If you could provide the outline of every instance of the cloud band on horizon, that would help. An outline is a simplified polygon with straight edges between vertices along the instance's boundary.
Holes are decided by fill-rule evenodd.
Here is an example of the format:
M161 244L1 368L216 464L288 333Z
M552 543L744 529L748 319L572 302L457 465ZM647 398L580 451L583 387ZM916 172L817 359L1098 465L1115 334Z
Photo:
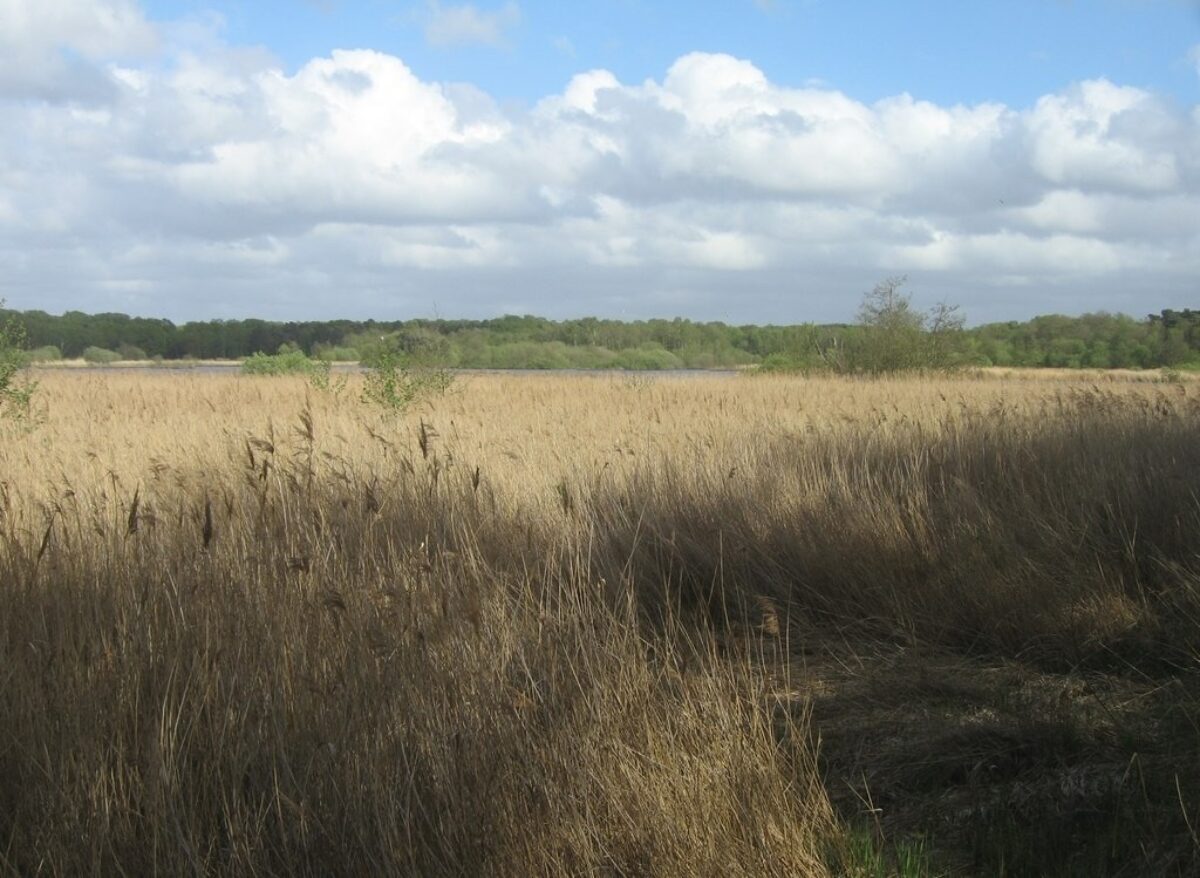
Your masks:
M288 74L265 53L227 46L215 38L173 45L127 1L105 0L90 18L23 23L31 43L0 65L0 99L10 122L0 134L0 294L14 306L161 313L168 317L384 315L425 313L434 301L443 313L720 317L744 322L846 319L872 278L908 272L920 293L961 302L973 319L1021 316L1037 311L1158 308L1183 303L1200 275L1200 107L1181 107L1145 90L1100 79L1072 83L1022 109L998 103L940 106L904 93L866 104L831 87L792 87L770 81L753 62L714 52L679 57L661 78L628 85L606 70L581 71L560 91L522 109L502 105L475 84L423 82L400 58L375 50L337 50Z

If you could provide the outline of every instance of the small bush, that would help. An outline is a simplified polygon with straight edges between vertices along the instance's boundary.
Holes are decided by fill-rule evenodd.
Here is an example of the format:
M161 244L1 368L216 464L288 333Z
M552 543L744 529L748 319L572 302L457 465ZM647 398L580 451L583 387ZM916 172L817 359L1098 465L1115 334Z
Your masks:
M596 346L581 346L579 347L567 347L566 352L572 368L581 369L608 369L616 367L617 355L607 348Z
M24 353L24 358L27 363L35 363L57 361L63 359L62 351L57 346L45 346L29 350Z
M242 361L241 370L243 374L276 376L281 375L308 375L319 369L328 369L328 363L312 360L301 351L292 349L272 355L258 352Z
M89 346L83 350L82 355L83 360L90 364L106 365L117 362L122 359L121 355L115 351L95 346Z
M359 352L356 348L348 346L332 346L318 345L315 350L315 357L321 360L331 362L355 362L361 359Z
M25 329L14 317L10 317L6 322L0 325L0 414L19 419L25 418L29 413L31 400L37 384L27 378L22 378L21 373L27 362L25 354L22 350L25 340ZM5 304L0 299L0 309Z
M670 352L658 346L647 345L639 348L623 350L618 353L616 363L618 368L633 370L657 370L682 368L684 364L679 358Z
M410 365L407 357L399 351L391 350L377 353L367 365L368 369L362 394L363 402L377 406L388 412L400 414L420 400L436 393L445 393L454 381L454 374L448 370L431 368L417 368Z
M148 359L146 351L141 348L131 344L123 343L117 349L121 359L128 361L138 361Z
M544 343L528 341L522 341L496 345L491 350L491 366L495 368L510 369L561 369L570 368L572 364L567 352L567 346L563 344Z

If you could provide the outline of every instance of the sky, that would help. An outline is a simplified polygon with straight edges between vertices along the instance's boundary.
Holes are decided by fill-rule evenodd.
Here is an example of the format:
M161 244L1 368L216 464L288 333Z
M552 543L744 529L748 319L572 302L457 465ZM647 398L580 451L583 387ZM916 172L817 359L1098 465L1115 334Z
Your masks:
M970 323L1105 310L1141 315L1169 307L1200 307L1200 0L1015 0L1005 1L729 0L722 2L454 0L0 0L0 298L19 309L115 311L177 320L249 317L280 319L542 316L675 317L745 323L852 320L864 292L886 277L905 276L915 304L958 303Z

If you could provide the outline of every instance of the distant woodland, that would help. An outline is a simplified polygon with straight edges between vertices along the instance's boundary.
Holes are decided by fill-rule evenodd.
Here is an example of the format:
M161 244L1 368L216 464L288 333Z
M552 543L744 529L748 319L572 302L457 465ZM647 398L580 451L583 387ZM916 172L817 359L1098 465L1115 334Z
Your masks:
M59 316L36 311L0 311L0 320L13 316L24 326L30 359L43 361L82 357L96 363L118 359L239 359L258 353L298 350L310 356L339 361L366 359L383 345L433 365L467 368L611 368L644 369L717 368L759 364L781 368L818 368L831 351L854 344L861 325L732 325L675 318L628 322L588 317L560 322L532 316L505 316L488 320L416 319L403 321L347 320L279 322L251 319L179 323L116 313L88 314L72 310ZM1200 368L1200 309L1166 310L1141 318L1099 312L1075 317L1052 315L966 328L954 334L956 359L963 364L1021 367L1108 368Z

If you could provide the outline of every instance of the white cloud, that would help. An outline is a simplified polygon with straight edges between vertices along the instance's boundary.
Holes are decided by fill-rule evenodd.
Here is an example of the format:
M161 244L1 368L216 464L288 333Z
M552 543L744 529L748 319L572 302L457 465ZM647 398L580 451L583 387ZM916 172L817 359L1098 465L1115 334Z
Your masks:
M901 246L894 249L894 260L901 270L930 270L939 271L972 269L976 271L1002 275L1038 273L1059 277L1077 275L1090 277L1124 268L1147 268L1145 260L1152 251L1141 252L1135 247L1127 247L1077 235L1063 234L1041 237L1004 230L992 233L973 235L938 233L932 241L918 246Z
M0 96L36 97L54 100L103 100L111 95L111 84L100 62L119 56L141 54L153 48L158 38L154 29L144 18L135 0L0 0Z
M608 70L593 70L573 76L565 90L560 101L556 100L546 107L563 106L576 109L592 115L597 114L597 97L603 91L619 91L621 87L616 77Z
M519 5L511 1L492 11L482 10L470 3L458 5L450 4L443 5L439 0L430 0L424 24L424 37L429 44L440 47L472 45L505 46L507 32L521 21Z
M136 3L131 0L0 0L0 44L7 52L22 51L30 53L51 48L69 48L94 60L122 53L141 51L154 44L154 35Z
M1037 102L1029 121L1034 168L1053 183L1166 192L1178 184L1178 159L1169 142L1160 146L1154 134L1176 125L1170 110L1149 94L1137 88L1117 86L1105 80L1085 82L1063 94L1046 96Z
M672 313L743 320L847 319L859 294L881 276L908 270L920 294L962 302L972 319L1100 308L1140 312L1151 294L1168 306L1193 290L1200 265L1200 108L1176 109L1146 92L1101 80L1078 83L1022 109L993 103L944 107L903 94L870 104L826 86L787 87L746 60L694 52L677 60L660 79L626 85L608 70L585 71L528 110L503 108L478 87L423 81L397 57L374 51L336 51L288 73L268 56L200 40L170 49L170 64L102 61L139 45L133 25L94 50L110 93L104 104L54 103L27 92L0 102L6 121L0 133L0 294L16 306L162 313L172 317L254 313L269 316L423 313L435 298L444 313L486 314L511 309L562 315L599 312L632 316ZM64 26L41 43L52 56L74 31Z
M1034 228L1054 232L1082 234L1095 233L1103 230L1106 205L1101 199L1089 196L1077 190L1054 190L1047 193L1037 204L1016 210L1014 214L1022 218Z

